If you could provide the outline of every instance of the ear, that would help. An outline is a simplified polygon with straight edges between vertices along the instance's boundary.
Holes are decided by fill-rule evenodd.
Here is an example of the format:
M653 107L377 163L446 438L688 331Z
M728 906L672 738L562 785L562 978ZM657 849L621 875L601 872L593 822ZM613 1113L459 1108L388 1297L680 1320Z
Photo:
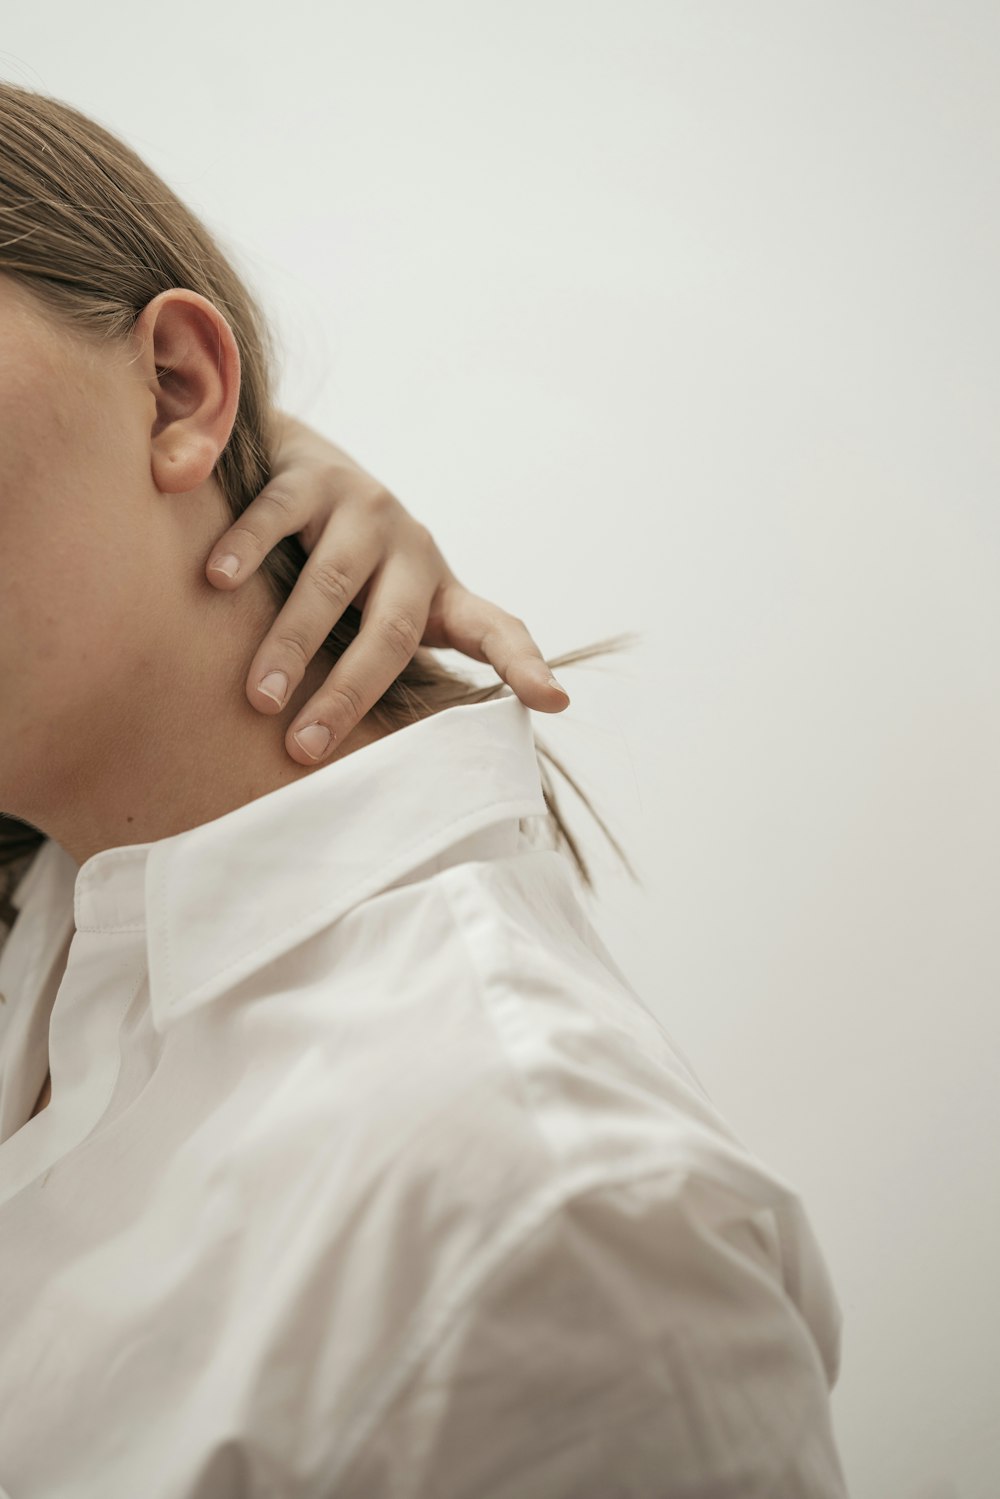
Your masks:
M151 474L159 490L165 493L188 492L208 479L229 439L238 406L240 387L240 359L237 343L228 322L210 300L185 288L171 288L152 299L137 320L132 334L141 347L137 359L144 382L155 398L155 414L150 433Z

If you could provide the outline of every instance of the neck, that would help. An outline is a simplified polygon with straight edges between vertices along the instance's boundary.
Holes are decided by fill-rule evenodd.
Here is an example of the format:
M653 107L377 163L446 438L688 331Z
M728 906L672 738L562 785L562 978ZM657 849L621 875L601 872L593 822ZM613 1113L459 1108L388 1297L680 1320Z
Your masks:
M280 714L264 715L246 699L247 674L276 611L264 578L257 575L232 594L218 592L203 578L197 606L173 620L174 632L163 636L164 646L123 655L123 672L113 703L92 703L87 723L58 723L53 752L46 757L42 724L31 729L36 743L24 747L48 768L44 780L34 779L24 807L4 809L36 826L62 846L79 865L104 849L160 840L215 819L384 736L384 732L367 718L317 765L303 766L292 760L285 747L285 734L300 710L326 680L334 663L325 653L313 658L302 681Z

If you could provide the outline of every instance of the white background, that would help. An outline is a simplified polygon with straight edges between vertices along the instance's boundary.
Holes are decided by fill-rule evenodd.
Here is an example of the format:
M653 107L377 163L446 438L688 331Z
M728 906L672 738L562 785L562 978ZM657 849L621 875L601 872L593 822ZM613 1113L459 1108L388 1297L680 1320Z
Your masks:
M281 402L347 448L427 524L462 581L524 618L547 657L626 631L641 631L639 648L560 672L574 699L564 716L535 715L535 729L594 799L644 880L634 886L569 788L562 799L599 882L591 919L744 1141L799 1189L828 1260L845 1315L843 1367L832 1410L853 1499L995 1499L1000 1492L998 1392L1000 889L1000 480L997 275L1000 268L1000 6L963 3L524 3L132 4L5 7L0 74L70 101L125 138L210 225L273 315L285 352Z

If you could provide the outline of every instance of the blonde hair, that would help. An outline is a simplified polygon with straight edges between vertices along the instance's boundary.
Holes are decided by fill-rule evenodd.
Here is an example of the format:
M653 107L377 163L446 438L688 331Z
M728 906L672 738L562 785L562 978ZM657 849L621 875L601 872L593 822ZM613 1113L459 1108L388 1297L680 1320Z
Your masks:
M72 106L10 82L0 80L0 271L17 280L69 331L89 342L127 341L140 313L158 293L176 286L196 291L210 300L229 321L241 355L241 386L233 430L213 473L235 520L270 481L276 434L272 391L278 351L270 328L253 296L208 230L147 164L126 144ZM504 691L504 681L485 687L472 685L427 650L421 647L370 711L375 722L388 733L452 706L484 701ZM296 535L277 544L259 565L280 610L308 557ZM0 813L0 870L21 872L45 836L39 829ZM540 777L556 848L567 847L586 888L594 889L589 867L563 818L547 768L539 761ZM357 635L362 615L352 604L334 626L320 650L336 661ZM576 782L536 734L535 750L555 767L587 807L635 881L641 884L627 857ZM637 637L626 634L552 658L547 664L556 669L625 647Z

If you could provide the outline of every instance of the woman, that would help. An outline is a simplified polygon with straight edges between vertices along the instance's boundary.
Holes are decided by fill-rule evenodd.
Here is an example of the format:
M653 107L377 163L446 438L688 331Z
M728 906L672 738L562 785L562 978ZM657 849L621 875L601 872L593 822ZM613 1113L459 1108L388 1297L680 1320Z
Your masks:
M37 848L11 902L17 912L0 968L0 1485L8 1494L183 1499L267 1494L407 1499L843 1496L827 1398L839 1361L839 1307L798 1195L741 1144L603 946L574 893L563 848L538 846L531 834L554 820L572 850L541 772L527 708L507 687L471 690L402 635L399 676L337 733L325 762L289 758L288 740L358 631L353 607L309 657L329 618L317 612L278 731L238 682L272 659L259 645L305 564L306 550L289 535L234 592L207 587L204 558L268 483L274 433L266 324L207 231L127 146L65 104L0 83L0 350L0 429L3 435L0 802ZM367 607L389 588L390 562L372 581ZM49 1058L52 1100L32 1113Z

